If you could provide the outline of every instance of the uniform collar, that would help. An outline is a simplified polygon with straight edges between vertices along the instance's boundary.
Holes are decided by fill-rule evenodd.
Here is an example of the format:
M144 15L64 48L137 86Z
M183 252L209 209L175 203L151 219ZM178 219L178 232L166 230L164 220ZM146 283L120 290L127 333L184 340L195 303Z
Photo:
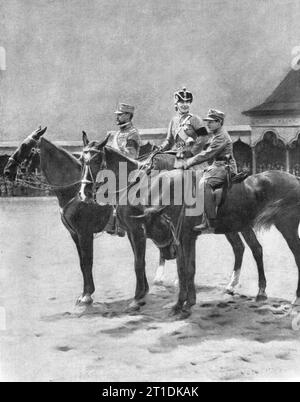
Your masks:
M215 132L213 132L213 135L216 135L221 133L222 131L223 133L224 127L222 126Z
M121 131L123 131L132 127L133 126L132 121L130 121L121 125L119 125L120 132Z
M183 113L178 112L178 115L180 119L185 118L192 115L191 114L190 112L182 114Z

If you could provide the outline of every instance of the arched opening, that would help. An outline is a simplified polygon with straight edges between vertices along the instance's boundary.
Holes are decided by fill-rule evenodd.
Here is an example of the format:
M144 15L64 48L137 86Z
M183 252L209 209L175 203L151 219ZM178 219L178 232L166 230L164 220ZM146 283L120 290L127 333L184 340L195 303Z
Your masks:
M290 147L289 153L290 157L290 170L289 168L290 173L291 173L297 176L300 176L300 133L299 133L296 140L295 140L291 143L289 147Z
M257 144L255 148L256 156L256 169L257 173L269 170L279 170L286 171L286 153L285 144L277 136L273 131L267 131L264 135L263 140Z
M252 152L250 146L244 143L239 139L239 140L234 143L233 146L233 150L235 159L237 164L238 172L239 172L246 169L252 172Z

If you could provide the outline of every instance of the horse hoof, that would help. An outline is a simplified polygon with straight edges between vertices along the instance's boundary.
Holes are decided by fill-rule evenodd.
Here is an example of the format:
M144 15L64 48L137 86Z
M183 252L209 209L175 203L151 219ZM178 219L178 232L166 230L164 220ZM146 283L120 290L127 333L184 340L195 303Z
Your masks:
M76 302L76 306L84 306L93 304L93 300L91 296L92 295L83 295L85 296L80 296L77 300Z
M227 294L231 296L234 296L235 293L234 288L229 288L229 287L225 289L225 294Z
M299 313L293 318L292 323L292 327L294 331L299 331L300 329L300 315Z
M146 304L146 301L143 299L139 300L133 300L129 305L126 311L130 313L131 312L135 312L140 310L140 308Z
M181 307L176 304L176 305L172 307L170 311L169 316L172 317L176 316L182 312L182 307Z
M256 297L255 301L259 303L260 302L264 302L268 300L268 296L265 294L260 294Z
M190 317L192 313L191 309L183 309L179 315L178 319L180 320L184 320Z
M297 297L293 300L292 305L294 307L300 307L300 298L298 297Z

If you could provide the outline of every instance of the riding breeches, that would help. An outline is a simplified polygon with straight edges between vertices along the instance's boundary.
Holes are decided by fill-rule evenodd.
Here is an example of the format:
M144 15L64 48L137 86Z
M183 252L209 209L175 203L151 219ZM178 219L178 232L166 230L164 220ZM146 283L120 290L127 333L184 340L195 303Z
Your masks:
M202 181L203 185L202 183L202 188L204 187L204 209L208 219L211 220L215 220L217 215L217 211L215 198L214 191L217 188L222 186L226 179L227 173L227 169L224 163L216 163L212 164L204 174Z

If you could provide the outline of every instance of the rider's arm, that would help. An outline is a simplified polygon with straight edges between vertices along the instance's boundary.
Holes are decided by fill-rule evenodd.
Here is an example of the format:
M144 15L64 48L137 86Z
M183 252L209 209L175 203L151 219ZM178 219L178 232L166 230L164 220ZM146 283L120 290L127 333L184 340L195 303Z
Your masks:
M193 157L188 159L186 162L187 168L210 160L217 156L226 146L227 144L226 138L225 140L223 135L216 135L212 140L208 148L207 149L202 151L198 154Z
M208 134L207 130L204 124L202 119L198 116L197 115L193 115L190 120L190 124L191 124L197 136L198 137L205 136L209 135Z
M139 155L139 151L141 142L140 136L137 130L135 128L129 135L127 139L126 146L126 151L129 157L133 159L137 159Z
M192 147L191 151L193 155L194 156L198 154L204 150L208 146L210 138L212 137L207 134L206 135L202 135L197 137L197 139L195 143Z

